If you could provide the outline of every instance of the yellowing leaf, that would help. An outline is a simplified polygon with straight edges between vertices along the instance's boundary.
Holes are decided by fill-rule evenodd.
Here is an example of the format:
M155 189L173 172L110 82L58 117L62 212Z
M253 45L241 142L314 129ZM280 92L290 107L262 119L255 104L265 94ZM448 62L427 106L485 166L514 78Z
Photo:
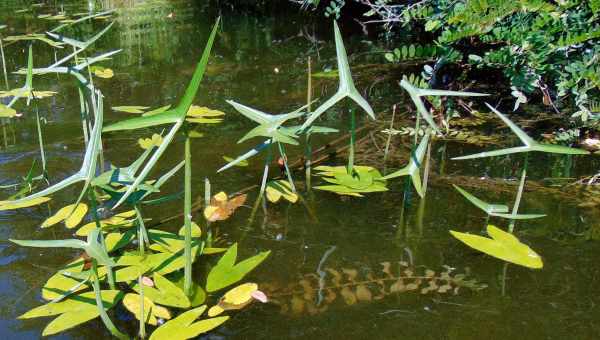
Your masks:
M88 211L88 207L87 205L83 203L79 203L72 212L65 220L65 226L70 229L71 229L77 226L83 219L87 213Z
M180 315L176 318L167 322L152 333L149 340L182 340L194 338L201 334L211 331L229 319L228 316L207 319L195 322L194 321L203 313L207 306L204 305L188 311Z
M221 123L223 119L218 117L222 117L225 113L221 111L209 109L208 107L191 106L187 113L186 121L191 123L204 124L212 124Z
M115 106L117 107L112 107L112 109L113 111L129 113L137 113L139 114L145 112L143 111L147 109L150 107L144 106Z
M227 310L238 310L244 308L254 300L254 296L259 297L262 301L266 302L266 296L258 290L258 285L255 283L244 283L230 290L219 300L218 304L209 309L208 314L211 317L216 316Z
M165 308L157 305L152 302L148 297L144 296L143 310L144 314L144 321L149 324L156 326L158 323L157 318L167 319L171 318L170 312ZM141 301L141 296L137 294L131 293L127 293L124 297L122 302L126 309L129 310L139 321L140 311L142 306Z
M204 216L208 221L213 222L225 220L229 218L233 213L237 209L244 204L247 198L247 194L238 195L230 199L229 199L227 194L224 192L220 192L213 196L209 205L204 209Z
M449 231L452 235L470 247L502 260L530 268L538 269L543 267L543 263L540 256L526 245L520 242L517 237L492 225L488 225L487 231L491 238L453 231Z
M0 211L13 210L17 209L26 208L39 205L49 201L51 199L48 197L38 197L38 198L27 200L22 202L6 201L0 201Z
M55 214L44 221L41 226L43 228L47 228L52 226L60 222L65 221L66 228L72 228L78 225L87 213L88 209L87 205L83 203L79 203L76 207L75 204L68 205L58 210Z
M113 77L115 75L114 74L113 70L109 68L97 67L93 70L93 74L98 77L101 78L108 79Z
M162 136L158 134L153 134L151 138L142 138L138 139L138 143L142 149L146 150L151 148L160 146L162 144L163 140Z
M18 116L17 111L1 103L0 104L0 118L10 118Z
M282 198L292 203L296 203L298 199L298 195L292 191L291 187L288 181L284 180L278 180L276 181L272 181L267 184L266 191L266 195L268 200L273 203L276 203Z

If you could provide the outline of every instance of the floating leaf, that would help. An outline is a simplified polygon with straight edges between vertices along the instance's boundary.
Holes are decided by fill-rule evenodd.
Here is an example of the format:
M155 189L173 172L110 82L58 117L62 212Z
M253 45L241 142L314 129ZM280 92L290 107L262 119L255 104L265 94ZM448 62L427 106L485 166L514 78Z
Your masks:
M98 66L94 66L90 68L94 75L100 78L109 79L113 77L115 72L111 69Z
M85 259L79 258L67 265L49 278L42 288L42 298L46 300L53 300L65 295L71 294L86 289L87 285L79 285L80 281L74 279L63 274L65 272L71 273L75 272L80 273L84 268Z
M267 185L265 190L267 199L271 202L275 203L279 202L281 198L283 198L288 201L292 203L296 203L298 199L298 195L292 191L291 187L288 181L284 180L277 180L275 181L270 181Z
M212 222L226 220L232 215L235 210L244 204L247 198L246 194L239 195L229 199L225 192L220 192L213 196L210 203L204 210L204 216L208 221Z
M237 243L231 246L218 262L216 266L212 268L207 277L206 291L213 292L226 287L239 281L247 274L260 264L270 253L270 251L262 252L254 256L235 264L237 256Z
M169 104L169 105L164 106L159 108L148 111L142 114L142 116L150 116L162 113L170 109L172 105Z
M491 238L453 231L449 231L452 235L470 247L502 260L530 268L538 269L543 267L543 263L541 257L526 245L522 243L512 234L504 231L492 225L488 225L487 231Z
M18 209L31 207L39 205L47 202L51 199L49 197L45 197L41 196L43 197L37 197L37 198L25 201L0 201L0 211L10 210L14 210Z
M171 315L169 311L165 308L157 305L152 302L148 297L144 296L143 301L144 322L156 326L158 322L157 318L164 319L171 319ZM142 308L141 300L141 296L137 294L131 293L127 293L123 298L122 302L126 309L128 310L139 320L140 313L140 309Z
M208 312L208 317L213 317L218 315L227 310L238 310L243 308L250 304L254 300L253 294L259 291L263 295L258 295L262 300L263 296L266 300L266 295L258 290L258 285L255 283L244 283L230 290L219 300L218 304L210 308Z
M216 328L229 319L228 316L219 317L202 320L195 322L198 317L205 311L206 306L204 305L188 311L180 315L176 318L167 322L154 331L150 337L150 340L182 340L195 338L199 335L210 331Z
M147 109L150 107L144 106L115 106L117 107L112 107L112 110L118 112L130 113L134 113L139 114L145 112L143 111Z
M17 115L17 111L1 103L0 104L0 118L11 118L20 116L18 113Z
M64 221L67 228L73 228L80 223L87 213L88 209L87 205L83 203L79 203L78 205L72 204L64 207L58 210L55 214L44 221L41 226L43 228L47 228L57 224Z
M63 301L55 303L50 303L33 309L20 316L19 319L26 319L59 315L44 328L42 335L45 336L53 335L81 324L93 319L99 316L99 311L96 305L95 292L88 292L70 297ZM117 290L103 290L101 293L103 307L106 309L112 308L122 297L122 293Z
M362 197L362 193L387 191L386 180L377 169L367 166L361 166L355 165L353 168L353 175L348 174L346 167L342 166L319 166L314 169L319 172L315 175L322 177L326 182L328 182L334 185L325 185L317 186L314 188L321 190L330 191L340 195L346 195L358 197Z
M188 109L186 117L187 115L186 121L191 123L208 124L213 124L220 123L224 120L222 118L218 118L226 114L223 112L218 110L214 110L206 107L202 107L193 105Z
M145 150L160 146L162 144L163 140L162 136L158 134L153 134L151 138L142 138L138 139L138 143L141 148Z
M146 285L143 288L144 296L148 298L154 303L179 308L188 308L191 306L190 302L182 290L173 283L158 273L153 273L153 279L154 287ZM139 293L140 289L139 284L135 284L132 289ZM149 278L145 277L148 281L153 282Z

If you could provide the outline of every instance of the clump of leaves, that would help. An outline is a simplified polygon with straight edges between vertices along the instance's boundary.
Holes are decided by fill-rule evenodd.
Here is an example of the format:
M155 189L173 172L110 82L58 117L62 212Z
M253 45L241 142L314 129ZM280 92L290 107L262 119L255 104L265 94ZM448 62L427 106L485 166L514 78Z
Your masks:
M363 193L387 191L386 180L377 169L369 166L357 166L353 166L354 174L349 174L346 167L342 166L319 166L314 169L318 172L314 175L321 177L325 181L332 184L316 186L315 189L323 190L333 192L340 195L346 195L348 196L363 197Z

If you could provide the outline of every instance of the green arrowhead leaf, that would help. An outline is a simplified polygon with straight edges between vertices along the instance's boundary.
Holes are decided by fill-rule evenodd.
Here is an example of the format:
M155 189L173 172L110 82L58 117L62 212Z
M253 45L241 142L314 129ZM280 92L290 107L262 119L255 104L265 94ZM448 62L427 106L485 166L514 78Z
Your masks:
M487 231L491 238L453 231L449 231L453 236L472 248L480 251L484 253L502 260L530 268L538 269L543 267L543 263L541 257L527 246L519 241L514 235L504 231L492 225L488 225Z

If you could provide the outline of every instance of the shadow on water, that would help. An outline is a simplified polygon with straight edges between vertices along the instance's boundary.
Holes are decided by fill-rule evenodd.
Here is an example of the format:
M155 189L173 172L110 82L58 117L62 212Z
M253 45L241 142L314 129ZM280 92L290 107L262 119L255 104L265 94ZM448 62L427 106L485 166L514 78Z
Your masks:
M507 294L501 296L503 263L466 248L447 233L449 229L478 233L486 217L450 187L454 175L477 196L496 202L513 202L518 167L506 159L454 162L448 158L471 151L472 147L439 141L432 145L432 176L425 202L408 196L405 207L402 180L392 185L390 192L373 194L361 199L348 199L317 191L305 199L318 215L315 221L303 205L269 204L250 227L245 224L251 209L244 208L232 219L214 226L218 237L229 243L243 238L240 252L271 248L274 255L251 278L259 283L288 285L327 268L355 270L361 275L381 272L381 262L410 261L418 271L429 269L439 272L451 266L458 273L467 273L488 286L485 290L421 294L421 290L392 294L380 300L355 301L342 299L323 311L305 310L295 317L272 305L253 306L214 334L214 338L264 339L321 337L327 339L485 339L596 338L600 332L600 289L597 283L600 272L600 217L593 209L578 206L578 200L537 189L525 192L522 210L545 212L546 218L518 223L518 235L544 257L545 268L539 272L509 265L506 278ZM227 112L226 124L203 129L206 137L193 141L194 195L201 196L204 178L209 176L214 190L232 192L254 184L262 171L261 160L251 160L249 167L215 175L215 170L224 164L222 155L239 155L249 144L234 144L249 126L225 102L228 98L272 112L289 111L305 101L305 61L308 54L317 60L316 69L324 70L335 64L328 21L313 23L292 7L277 16L261 13L242 13L186 0L166 1L99 0L87 3L119 11L117 25L99 43L98 50L123 49L108 65L116 71L113 79L97 81L106 98L105 106L136 105L159 107L176 101L194 69L194 61L201 51L213 17L223 15L222 30L198 101L203 105ZM41 303L40 288L55 270L78 254L63 250L19 248L2 241L0 248L0 336L5 339L38 338L47 320L16 320L17 316ZM43 77L38 87L59 92L57 96L44 100L39 112L46 118L45 132L48 167L52 180L63 178L79 167L83 151L75 86L67 77ZM0 184L14 183L30 168L37 147L35 122L28 118L16 122L10 147L0 154ZM51 239L71 236L60 228L39 230L38 225L50 214L46 207L13 212L0 212L0 239ZM553 156L535 155L531 160L532 180L541 182L548 177L574 177L588 172L592 165ZM145 130L131 134L105 137L105 161L118 165L129 164L139 150L136 140L157 131ZM0 17L14 32L42 32L46 24L28 14L7 15L23 6L21 1L4 1L0 6ZM402 95L400 88L380 84L369 94L377 112L384 111ZM64 339L109 336L97 320L58 336ZM7 63L11 72L24 63L23 46L18 43L7 47ZM170 203L148 215L157 220L178 212L180 203ZM53 211L77 193L75 188L57 194L50 207ZM508 191L477 177L483 174L492 178L510 178ZM88 36L107 23L101 21L81 26L79 34ZM168 152L161 163L165 170L177 163L183 155ZM34 54L40 65L55 58L39 46ZM318 96L329 94L335 89L324 81L316 90ZM343 124L337 114L329 114L324 122L337 127ZM369 49L355 37L350 53ZM107 112L107 122L123 119L126 113ZM81 11L87 8L67 2L66 11ZM132 319L122 312L119 322L123 325ZM447 157L443 175L439 172L443 157ZM17 85L18 76L10 75L10 82ZM179 221L165 227L177 230ZM182 150L182 140L172 150ZM358 61L372 62L367 55ZM183 183L178 175L172 183ZM372 84L357 83L363 89Z

